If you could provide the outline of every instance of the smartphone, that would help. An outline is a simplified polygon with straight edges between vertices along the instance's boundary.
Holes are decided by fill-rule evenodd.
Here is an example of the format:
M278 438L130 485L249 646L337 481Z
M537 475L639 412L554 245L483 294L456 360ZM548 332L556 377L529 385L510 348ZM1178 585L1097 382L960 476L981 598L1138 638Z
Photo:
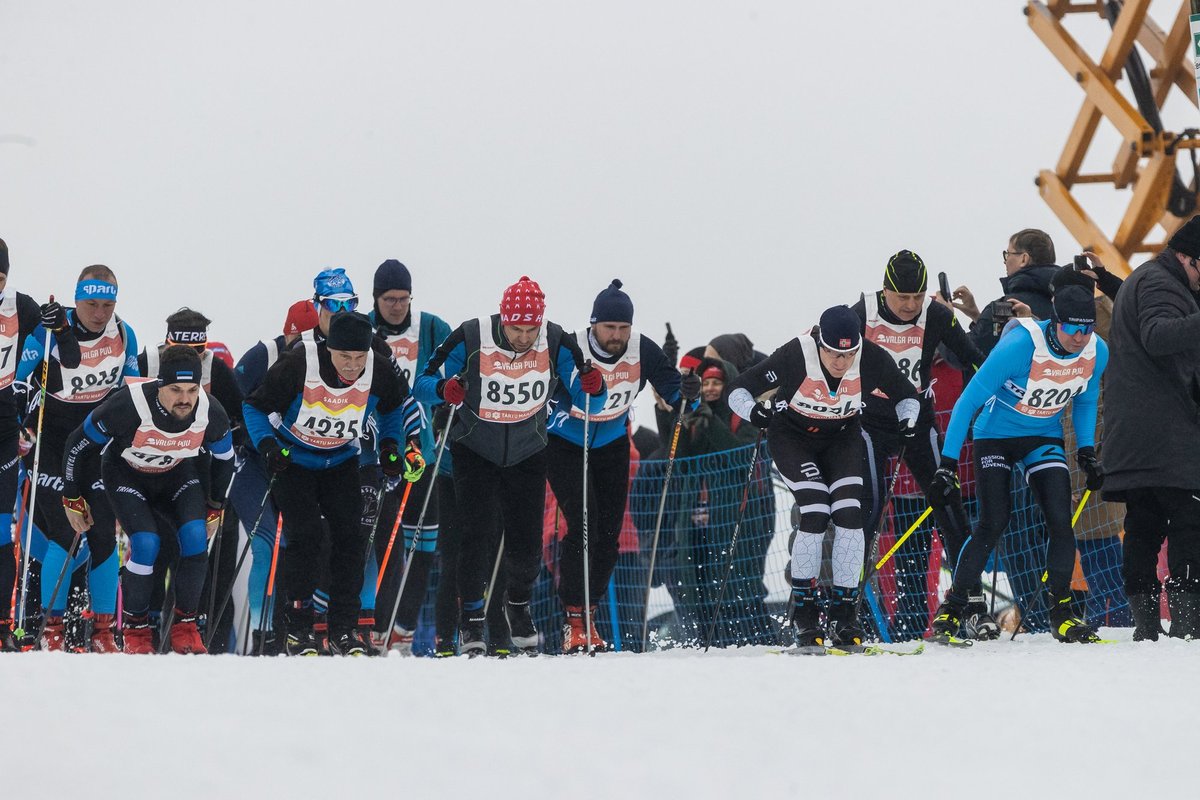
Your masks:
M945 301L950 302L951 300L951 294L948 279L945 272L941 272L938 274L939 292Z
M1073 271L1080 272L1084 270L1091 269L1091 266L1086 256L1082 255L1076 255L1073 259Z

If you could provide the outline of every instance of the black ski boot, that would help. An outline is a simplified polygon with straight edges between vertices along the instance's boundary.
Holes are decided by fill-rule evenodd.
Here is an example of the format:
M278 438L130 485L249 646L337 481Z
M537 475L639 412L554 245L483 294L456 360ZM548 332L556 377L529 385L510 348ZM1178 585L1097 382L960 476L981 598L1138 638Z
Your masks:
M18 652L20 649L17 641L13 634L14 621L11 619L0 620L0 652Z
M525 654L534 655L538 654L539 636L537 629L532 619L529 600L515 602L508 600L505 606L506 616L510 629L512 642L516 650Z
M469 657L476 657L484 654L487 649L485 638L485 621L482 608L475 611L463 611L460 621L460 653Z
M1075 614L1072 604L1073 599L1069 591L1061 596L1051 595L1049 617L1051 625L1051 633L1056 640L1066 643L1093 643L1100 640L1096 630Z
M983 641L996 640L1000 634L1000 628L994 617L990 614L983 595L970 595L963 622L963 632L965 638Z
M452 635L448 637L438 637L435 644L434 655L435 658L448 658L458 656L458 650L457 635Z
M346 656L366 656L370 648L369 644L364 640L360 632L355 628L331 628L329 632L329 646L331 654Z
M1200 638L1200 594L1193 591L1188 591L1170 580L1167 590L1168 606L1171 618L1169 637L1192 640Z
M951 644L962 641L958 638L962 624L962 620L965 614L966 603L948 593L945 599L938 608L933 619L932 626L931 640L941 644Z
M280 643L280 637L277 637L275 631L271 630L266 631L254 630L252 633L252 649L250 655L255 656L276 656L281 654Z
M1158 592L1142 594L1132 594L1127 597L1135 627L1132 636L1132 641L1157 641L1160 635L1166 635L1161 624L1160 597Z
M860 652L864 649L866 634L860 622L858 614L858 601L859 591L857 587L841 587L833 586L828 613L828 622L831 644L838 649L850 652Z
M300 601L294 601L285 611L285 623L287 627L286 652L288 656L319 656L321 645L314 630L314 617L311 605Z
M820 599L815 579L793 579L792 597L793 603L789 623L793 630L797 652L812 654L825 654L826 636L820 625Z

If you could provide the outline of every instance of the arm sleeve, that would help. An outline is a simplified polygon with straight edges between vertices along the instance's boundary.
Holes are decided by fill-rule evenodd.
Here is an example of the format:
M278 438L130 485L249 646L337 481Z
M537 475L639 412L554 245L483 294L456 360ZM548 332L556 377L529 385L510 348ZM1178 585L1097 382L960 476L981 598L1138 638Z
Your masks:
M950 351L955 355L968 373L972 373L978 370L985 360L985 356L976 343L960 325L955 313L937 303L936 307L945 311L948 318L942 340Z
M1148 354L1152 356L1161 357L1195 351L1200 344L1200 313L1187 313L1184 302L1176 290L1165 283L1171 278L1165 277L1157 281L1144 280L1138 288L1138 322L1140 338Z
M32 297L18 292L17 298L18 325L20 338L19 345L23 347L27 344L28 337L39 331L44 345L46 331L40 327L41 319L40 307ZM80 362L80 350L73 330L69 324L63 331L53 334L58 351L59 362L69 368L75 368Z
M82 457L91 452L100 450L117 435L131 426L137 427L137 413L131 401L129 386L119 389L86 416L83 422L69 435L64 448L63 467L63 494L68 497L78 497L81 477L78 473Z
M431 407L443 402L437 395L437 385L442 375L453 376L460 374L468 360L465 347L465 335L461 325L443 341L429 360L422 374L417 378L414 392L417 400Z
M942 453L943 457L957 460L975 414L986 402L1000 390L1005 381L1024 368L1030 363L1033 351L1033 342L1026 332L1021 335L1008 335L1002 338L955 403L947 429Z
M260 341L242 356L235 367L234 374L239 389L243 397L248 396L260 382L267 369L267 347Z
M1101 378L1108 362L1108 347L1102 340L1097 340L1097 360L1093 375L1085 391L1072 398L1072 421L1075 433L1077 447L1095 447L1095 433L1098 414L1098 404L1101 388Z
M739 374L730 384L730 404L733 409L733 394L738 389L745 389L753 399L781 385L781 377L787 370L790 361L803 365L804 361L802 347L797 339L793 339L774 351L767 359ZM796 381L797 383L804 378L802 366Z
M29 335L21 352L16 374L16 381L27 381L40 367L45 355L46 331L39 324Z
M303 347L282 356L268 371L262 382L243 403L242 411L248 434L255 447L266 438L275 434L269 418L270 413L284 414L303 390L305 359Z
M378 394L379 443L389 439L398 442L402 440L419 437L421 422L420 410L414 398L407 390L407 384L402 375L387 374L390 361L375 353L376 365L376 375L373 388Z
M1124 282L1121 278L1107 270L1097 271L1097 286L1104 295L1115 301L1117 294Z
M214 399L210 401L209 422L206 432L206 446L211 456L208 460L209 474L210 479L208 483L209 503L216 508L224 505L235 468L233 445L228 414L219 400Z
M676 407L680 399L680 374L667 358L659 345L643 335L640 344L641 356L646 378L660 397L669 404Z
M578 371L578 367L583 361L582 353L572 337L564 332L560 342L556 368L559 379L568 390L574 406L594 414L602 410L607 402L607 386L605 385L601 394L597 396L588 395L582 388Z
M125 349L125 360L124 369L122 373L122 377L140 377L142 374L139 367L138 356L139 349L135 332L128 324L123 321L120 324L125 333L126 346Z

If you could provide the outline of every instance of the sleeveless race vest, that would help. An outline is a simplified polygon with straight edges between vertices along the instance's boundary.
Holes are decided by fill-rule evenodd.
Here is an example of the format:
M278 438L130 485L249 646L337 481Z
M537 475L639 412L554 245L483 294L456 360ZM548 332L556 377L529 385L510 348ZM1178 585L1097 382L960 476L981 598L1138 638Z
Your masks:
M19 324L16 298L18 293L9 286L0 299L0 390L6 389L14 382L16 369L21 354L18 349L19 333Z
M818 345L811 335L805 334L800 339L805 362L806 376L788 403L789 408L801 415L818 419L833 420L850 418L859 413L862 402L860 367L861 363L861 348L847 372L840 380L838 392L831 392L824 376L819 358Z
M149 379L158 377L159 372L160 356L166 345L161 345L157 347L147 347L146 352L146 373L143 377ZM206 349L201 355L202 370L201 381L201 387L206 392L211 391L212 377L212 367L213 355L212 351Z
M92 403L104 398L111 390L120 384L125 361L125 343L115 314L99 339L88 342L80 342L81 361L78 367L71 369L59 364L63 388L51 393L54 398L67 403Z
M384 337L403 376L412 387L418 360L419 344L420 312L410 305L410 310L409 314L410 324L407 330L399 334L392 334Z
M917 390L921 391L921 362L927 314L932 298L926 297L917 320L911 323L891 323L881 317L877 293L873 292L864 296L866 317L864 337L886 350L903 374ZM887 398L882 391L876 390L876 395Z
M126 463L139 472L148 473L161 473L171 470L182 460L197 456L203 446L208 425L209 401L206 391L200 391L193 421L186 430L176 433L165 432L156 426L151 409L142 386L132 386L129 391L140 421L132 442L121 454Z
M1054 355L1046 340L1045 331L1032 320L1027 318L1018 318L1018 322L1029 332L1034 344L1034 351L1028 378L1023 391L1011 381L1006 381L1005 387L1021 398L1014 408L1018 412L1030 417L1045 418L1053 416L1063 409L1072 397L1084 391L1087 387L1094 371L1096 360L1096 336L1092 336L1083 350L1073 358L1063 359Z
M593 366L602 372L608 391L608 400L603 410L590 415L591 422L603 422L619 418L623 414L631 407L641 388L640 349L640 335L635 331L631 331L629 342L625 353L615 363L610 365L593 359ZM589 333L585 330L576 333L576 338L582 352L590 353ZM572 418L583 419L583 412L572 404L569 413Z
M306 363L306 374L300 409L289 430L301 442L316 449L332 450L343 446L359 438L363 432L365 414L373 378L374 354L369 350L365 370L352 385L342 388L329 387L320 376L317 344L310 338L303 341Z
M495 342L489 316L478 319L480 334L479 364L481 385L479 401L479 417L483 420L502 423L520 422L537 414L548 402L551 377L551 361L545 326L540 329L538 339L528 351L516 357Z
M278 359L280 354L278 344L274 339L262 341L267 352L267 369L269 370Z

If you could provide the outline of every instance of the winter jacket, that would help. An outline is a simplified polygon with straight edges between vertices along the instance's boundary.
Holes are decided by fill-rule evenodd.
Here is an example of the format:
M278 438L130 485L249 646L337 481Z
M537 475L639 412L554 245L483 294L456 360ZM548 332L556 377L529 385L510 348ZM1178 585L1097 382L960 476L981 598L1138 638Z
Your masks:
M970 333L972 341L985 355L989 354L999 340L999 332L993 329L993 310L996 304L1007 299L1015 299L1027 304L1036 318L1040 320L1050 319L1052 315L1052 291L1051 282L1060 269L1056 264L1028 266L1011 275L1000 279L1004 294L984 308L978 320L971 326Z
M1134 488L1167 487L1200 490L1200 307L1174 252L1168 248L1153 260L1138 267L1125 282L1114 303L1110 345L1111 368L1105 385L1103 459L1106 475L1103 495L1109 500L1122 501L1122 491Z

